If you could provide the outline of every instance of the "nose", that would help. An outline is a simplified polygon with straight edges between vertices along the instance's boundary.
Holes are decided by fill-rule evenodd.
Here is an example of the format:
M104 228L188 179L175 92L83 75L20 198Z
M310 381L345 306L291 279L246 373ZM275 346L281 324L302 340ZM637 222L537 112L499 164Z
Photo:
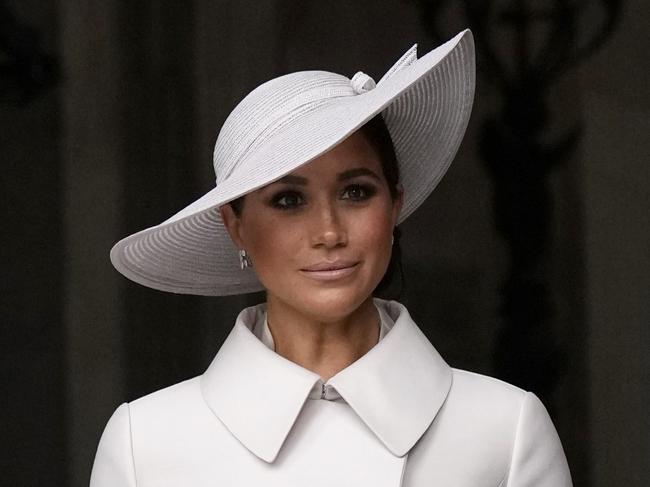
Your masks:
M312 230L312 245L316 247L333 248L347 245L348 236L346 227L336 206L328 203L318 207L314 215Z

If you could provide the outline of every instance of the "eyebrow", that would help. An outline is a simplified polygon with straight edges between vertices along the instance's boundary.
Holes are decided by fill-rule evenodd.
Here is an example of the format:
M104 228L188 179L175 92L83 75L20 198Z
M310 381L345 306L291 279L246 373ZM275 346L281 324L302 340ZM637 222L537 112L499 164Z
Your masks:
M347 170L338 174L336 179L339 181L344 181L360 176L369 176L381 182L381 178L373 171L364 167L360 167ZM304 177L289 174L275 181L279 183L292 184L304 186L308 186L308 179Z
M286 175L275 182L289 184L292 184L306 186L308 183L308 179L300 176L292 175Z
M355 177L362 176L369 176L381 182L381 179L376 173L369 169L364 167L359 167L361 168L356 168L348 170L338 174L337 179L339 181L344 181Z

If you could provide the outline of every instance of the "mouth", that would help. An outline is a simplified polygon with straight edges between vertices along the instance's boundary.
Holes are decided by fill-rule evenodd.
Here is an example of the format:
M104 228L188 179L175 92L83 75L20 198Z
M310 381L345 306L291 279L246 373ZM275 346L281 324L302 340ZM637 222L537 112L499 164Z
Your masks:
M348 276L354 273L357 269L360 262L346 261L337 261L333 262L321 262L306 268L300 269L300 272L313 279L321 281L330 281L340 279Z

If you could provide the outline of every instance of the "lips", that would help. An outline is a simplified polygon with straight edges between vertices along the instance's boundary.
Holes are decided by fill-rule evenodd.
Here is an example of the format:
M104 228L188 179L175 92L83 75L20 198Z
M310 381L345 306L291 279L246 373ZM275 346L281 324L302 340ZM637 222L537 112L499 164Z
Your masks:
M321 281L328 281L340 279L355 273L358 267L359 261L348 261L338 260L336 261L323 261L302 269L301 272L308 277Z
M352 261L348 261L339 260L335 261L326 261L320 262L311 266L301 269L302 271L311 272L326 271L330 271L339 270L355 266L359 262Z

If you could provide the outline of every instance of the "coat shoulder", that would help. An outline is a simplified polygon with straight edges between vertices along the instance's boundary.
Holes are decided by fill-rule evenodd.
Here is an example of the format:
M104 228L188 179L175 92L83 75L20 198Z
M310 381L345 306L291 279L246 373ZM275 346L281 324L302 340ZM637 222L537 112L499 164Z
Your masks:
M501 405L505 403L511 403L519 407L524 399L527 392L516 386L499 379L489 376L461 369L452 368L452 376L453 376L451 392L455 394L461 394L468 398L472 397L482 401L497 402Z
M203 398L201 386L201 376L196 376L153 392L133 400L129 404L134 428L147 429L161 432L176 426L185 427L190 418L198 417L209 418L212 422L215 418Z
M228 451L236 448L236 441L204 400L201 385L201 376L197 376L145 395L129 403L131 418L131 433L135 470L138 474L138 485L171 485L165 477L167 470L159 468L162 465L173 465L183 472L193 471L200 472L216 458L225 457Z
M470 427L475 434L484 437L499 437L505 440L503 446L509 452L514 438L521 411L528 392L518 387L498 379L484 375L459 369L452 369L453 373L452 385L443 409L443 414L440 419L453 422L457 428L462 428L461 423Z
M200 380L201 376L196 376L171 385L147 394L129 402L131 410L157 408L185 403L186 401L194 399L201 394L200 389Z
M484 477L490 477L496 485L533 485L560 487L571 487L571 476L559 437L546 408L536 395L505 382L488 376L461 370L453 369L453 380L449 395L440 415L440 428L445 428L451 435L453 430L467 441L463 451L474 459L481 459L481 466L476 473Z
M499 485L508 472L521 411L527 392L500 380L480 374L452 368L452 382L447 398L430 426L411 453L409 461L418 466L409 474L415 484L428 478L440 478L441 482L455 483L462 478L480 479L483 485Z

